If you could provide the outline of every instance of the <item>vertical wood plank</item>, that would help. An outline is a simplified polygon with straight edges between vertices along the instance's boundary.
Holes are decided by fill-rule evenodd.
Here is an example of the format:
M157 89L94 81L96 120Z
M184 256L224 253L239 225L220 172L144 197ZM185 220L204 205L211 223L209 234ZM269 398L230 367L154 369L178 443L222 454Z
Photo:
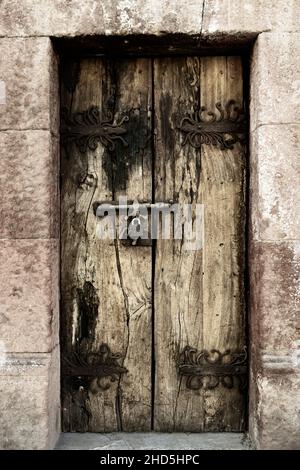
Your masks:
M235 99L242 105L242 74L240 58L211 57L205 58L156 59L154 65L156 142L156 159L155 192L157 200L171 199L177 203L204 203L204 249L197 251L185 251L185 242L164 240L158 241L155 266L155 385L154 426L157 431L238 431L244 429L244 399L237 389L226 389L222 387L208 391L201 389L197 391L188 390L175 369L179 353L186 345L201 349L242 349L245 343L244 268L244 235L245 213L244 187L245 177L245 155L240 145L236 144L233 150L223 151L211 146L203 145L200 152L189 145L182 147L182 137L177 128L181 118L191 111L198 111L203 104L215 112L215 103L220 101L224 104L230 99Z
M115 247L119 279L126 308L126 320L124 352L125 358L124 365L129 371L121 377L119 388L121 398L120 403L122 414L122 431L146 431L151 429L151 363L152 333L152 302L151 269L152 263L150 246L127 247L118 242ZM150 59L133 59L116 64L119 71L120 95L118 102L116 115L127 112L129 119L127 124L128 132L127 136L128 148L116 153L116 162L121 162L125 157L125 166L115 169L115 174L128 173L123 185L116 186L114 190L116 198L125 194L129 200L151 201L152 193L152 65Z
M202 157L201 197L205 210L205 241L203 255L203 345L205 349L217 349L223 352L227 349L242 351L246 343L244 286L245 250L245 222L246 218L245 199L245 149L238 143L231 149L224 151L212 146L203 146ZM243 71L240 57L209 57L201 59L200 89L201 93L200 97L201 105L213 110L216 102L221 102L223 106L232 98L243 108ZM219 386L216 390L206 390L205 395L205 430L210 431L242 431L245 426L245 396L235 387L229 390Z
M107 343L113 353L120 352L123 359L119 362L129 371L114 382L110 382L108 390L90 390L87 386L79 389L75 379L71 384L68 379L63 385L63 422L65 431L86 431L149 430L151 420L151 247L125 247L116 240L99 240L96 235L97 220L93 212L93 203L97 201L116 201L120 195L142 199L151 198L151 109L152 91L151 60L135 59L124 61L97 58L84 60L80 64L79 80L73 93L62 87L62 103L73 113L84 110L95 104L101 109L103 119L111 113L116 124L126 114L128 118L126 139L129 145L125 149L120 142L113 151L99 144L96 150L81 154L74 144L69 144L62 152L61 170L62 174L62 261L61 276L62 354L73 351L83 354L89 352L98 353L101 343Z
M185 345L190 344L201 348L203 335L202 324L202 304L203 300L202 281L202 251L186 251L185 244L180 240L161 240L157 241L155 265L155 282L154 286L155 304L155 361L156 371L155 380L154 429L158 431L201 431L204 420L203 396L199 393L191 393L178 376L176 367L179 354ZM155 150L155 196L157 201L172 200L179 203L199 202L200 162L197 152L189 146L182 147L178 128L180 117L199 106L199 58L171 58L169 59L156 59L154 64L156 141Z

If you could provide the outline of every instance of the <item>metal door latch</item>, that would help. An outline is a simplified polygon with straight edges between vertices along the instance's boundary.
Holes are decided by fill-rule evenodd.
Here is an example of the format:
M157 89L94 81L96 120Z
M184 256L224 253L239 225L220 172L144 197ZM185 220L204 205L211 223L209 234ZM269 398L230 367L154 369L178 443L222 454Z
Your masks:
M96 202L93 206L95 215L103 220L106 218L106 222L110 224L110 231L116 239L116 232L123 245L130 246L152 246L152 238L151 226L154 220L158 223L158 217L153 217L153 208L156 212L156 216L158 216L160 211L169 210L172 203L170 202L160 202L156 203L144 202L139 203L129 201L125 204L112 202Z

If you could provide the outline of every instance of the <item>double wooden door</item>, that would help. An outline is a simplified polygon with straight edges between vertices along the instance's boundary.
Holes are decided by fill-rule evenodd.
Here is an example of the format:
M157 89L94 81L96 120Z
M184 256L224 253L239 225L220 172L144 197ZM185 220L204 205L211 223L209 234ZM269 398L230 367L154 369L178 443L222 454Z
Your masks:
M62 414L64 431L94 432L127 431L241 431L245 427L246 351L244 280L245 258L245 132L242 61L240 57L211 57L125 58L97 57L65 62L62 69L61 92L61 312ZM159 239L146 243L127 244L118 239L100 239L96 232L101 219L95 214L99 202L116 203L121 195L133 200L151 203L172 201L179 204L202 204L204 241L200 248L189 250L185 239Z

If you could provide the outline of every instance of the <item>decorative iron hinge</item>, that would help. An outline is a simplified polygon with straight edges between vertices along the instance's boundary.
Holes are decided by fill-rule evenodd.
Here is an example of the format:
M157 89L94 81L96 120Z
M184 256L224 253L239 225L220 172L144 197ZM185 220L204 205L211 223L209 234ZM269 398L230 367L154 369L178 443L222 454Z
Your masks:
M200 111L194 113L181 119L178 129L185 134L182 145L188 143L196 149L200 148L202 144L217 146L222 150L227 149L232 149L234 144L237 142L244 144L246 139L245 137L247 128L245 115L242 109L237 106L235 100L229 100L223 109L221 102L215 103L218 113L211 111L207 111L206 107L201 107Z
M62 375L65 377L74 377L80 380L83 378L88 380L91 391L97 391L97 389L106 390L110 388L110 383L103 382L103 379L110 378L110 382L115 382L121 374L128 372L127 369L119 364L118 360L122 358L121 353L112 353L108 345L103 343L100 347L99 353L89 353L84 357L76 353L71 353L62 357Z
M93 106L85 111L76 113L70 116L66 108L62 109L61 134L62 143L75 142L80 152L85 153L87 149L94 151L100 143L111 150L115 150L115 142L119 141L125 146L129 145L123 137L123 136L127 131L125 127L123 127L123 123L129 120L129 116L125 116L117 123L113 125L113 117L109 112L106 119L101 119L100 109L95 106Z
M237 384L241 392L245 389L247 384L247 353L246 348L241 352L232 352L228 349L223 353L215 349L209 351L203 350L199 352L194 348L186 346L180 355L178 366L179 375L186 377L186 387L193 390L198 390L202 388L207 389L215 389L220 383L225 387L231 389Z

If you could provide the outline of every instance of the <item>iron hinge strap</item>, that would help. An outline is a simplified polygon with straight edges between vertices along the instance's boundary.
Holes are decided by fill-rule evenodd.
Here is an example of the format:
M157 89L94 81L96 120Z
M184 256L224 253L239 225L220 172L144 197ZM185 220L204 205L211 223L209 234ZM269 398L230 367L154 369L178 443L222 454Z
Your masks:
M93 389L97 388L101 390L105 390L109 388L110 384L106 382L104 383L103 379L108 378L110 382L114 382L118 379L120 375L129 372L126 368L117 361L122 359L121 353L112 353L107 344L102 343L99 349L99 353L88 353L84 355L80 355L74 352L63 355L62 360L62 377L76 377L80 379L84 377L88 378L89 383L96 382L97 387L93 386Z
M178 364L178 374L186 378L186 387L193 390L198 390L202 388L207 389L213 389L221 384L227 388L234 388L237 384L241 392L244 390L247 384L247 352L245 347L243 351L233 352L227 350L224 352L214 349L209 351L205 350L200 351L187 345L181 353Z

